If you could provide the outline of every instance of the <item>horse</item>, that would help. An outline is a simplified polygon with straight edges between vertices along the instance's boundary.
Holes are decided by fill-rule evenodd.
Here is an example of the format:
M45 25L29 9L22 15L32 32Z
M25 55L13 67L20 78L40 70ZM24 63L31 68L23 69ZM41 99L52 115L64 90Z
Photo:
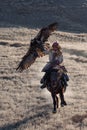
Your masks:
M47 86L46 86L48 91L50 92L53 100L53 107L54 105L53 109L53 113L56 113L57 111L58 106L59 108L59 103L58 99L57 94L59 94L61 101L61 107L64 107L66 104L67 106L67 104L64 98L64 93L66 89L66 87L64 86L62 86L61 81L61 77L62 73L58 70L56 69L52 69L49 76L49 82L47 82Z

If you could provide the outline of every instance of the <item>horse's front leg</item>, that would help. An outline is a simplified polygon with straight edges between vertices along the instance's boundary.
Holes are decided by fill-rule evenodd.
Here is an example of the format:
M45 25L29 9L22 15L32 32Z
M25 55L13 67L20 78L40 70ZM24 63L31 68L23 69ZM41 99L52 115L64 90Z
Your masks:
M61 105L61 107L63 107L68 104L66 102L64 99L64 95L62 90L60 93Z
M56 101L57 109L59 106L59 101L57 95L56 96Z
M53 101L54 108L53 109L53 113L56 113L56 95L52 93L51 94Z

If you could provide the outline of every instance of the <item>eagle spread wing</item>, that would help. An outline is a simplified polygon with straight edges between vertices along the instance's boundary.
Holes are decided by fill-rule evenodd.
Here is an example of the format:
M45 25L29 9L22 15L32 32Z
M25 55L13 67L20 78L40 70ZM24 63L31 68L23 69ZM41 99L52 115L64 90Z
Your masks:
M56 28L54 28L54 27L58 26L57 25L57 23L54 23L49 25L44 29L42 29L40 30L39 35L37 35L32 41L31 39L30 47L28 51L24 56L18 66L16 70L20 71L21 72L26 69L30 67L35 61L37 57L40 57L44 55L43 51L42 50L42 46L44 50L45 47L47 50L48 46L48 43L47 45L43 44L48 40L48 38L50 35L49 31L50 32L49 30L51 30L51 32L53 32ZM41 41L41 40L43 36L43 41ZM47 33L48 31L48 35L47 37ZM55 29L53 31L53 28ZM42 30L44 30L44 31L40 31ZM39 40L39 45L38 43ZM41 45L41 49L40 47Z
M33 54L28 54L24 56L18 66L16 70L19 70L21 72L31 66L31 64L33 64L34 63L36 58L35 58Z

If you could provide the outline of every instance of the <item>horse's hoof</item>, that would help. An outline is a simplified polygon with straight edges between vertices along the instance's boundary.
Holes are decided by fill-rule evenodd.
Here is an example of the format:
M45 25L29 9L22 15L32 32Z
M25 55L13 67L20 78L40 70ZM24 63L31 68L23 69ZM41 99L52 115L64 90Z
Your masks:
M55 113L58 111L54 110L51 112L55 114Z
M64 101L64 103L62 104L66 105L68 104Z
M67 105L68 104L64 101L65 102L61 103L61 107L63 107Z
M64 104L61 104L61 107L64 107Z

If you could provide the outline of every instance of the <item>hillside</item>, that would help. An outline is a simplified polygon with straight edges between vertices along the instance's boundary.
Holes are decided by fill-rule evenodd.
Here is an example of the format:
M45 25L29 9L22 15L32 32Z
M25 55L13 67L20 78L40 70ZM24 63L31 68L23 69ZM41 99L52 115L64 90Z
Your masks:
M72 0L74 1L66 0L68 1L62 0L12 0L0 0L0 26L20 26L33 28L38 27L36 28L44 26L52 22L57 21L58 21L59 25L59 30L62 31L75 32L84 33L82 32L87 32L87 1L85 0Z

